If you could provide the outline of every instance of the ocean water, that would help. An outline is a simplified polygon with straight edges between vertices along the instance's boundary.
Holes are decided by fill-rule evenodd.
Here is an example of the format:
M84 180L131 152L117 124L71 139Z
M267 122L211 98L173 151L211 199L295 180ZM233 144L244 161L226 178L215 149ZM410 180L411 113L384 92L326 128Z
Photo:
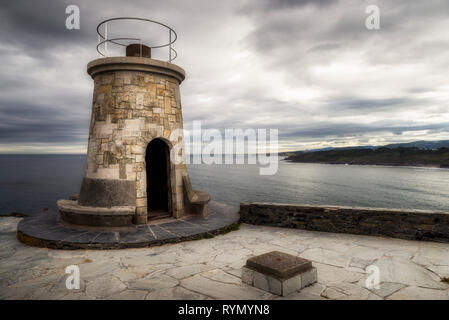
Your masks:
M237 207L241 201L255 201L293 203L374 207L449 210L449 169L404 167L355 166L293 163L280 161L277 174L270 176L260 176L258 165L187 165L194 189L210 192L213 200L226 203ZM85 168L85 155L0 155L0 213L19 212L30 214L37 213L44 208L55 209L57 199L67 198L72 194L78 193Z

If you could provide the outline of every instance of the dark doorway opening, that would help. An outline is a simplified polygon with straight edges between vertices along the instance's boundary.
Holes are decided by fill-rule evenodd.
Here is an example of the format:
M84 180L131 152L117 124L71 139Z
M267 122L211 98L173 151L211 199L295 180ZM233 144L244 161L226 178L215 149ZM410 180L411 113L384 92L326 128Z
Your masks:
M162 217L171 215L170 190L170 172L169 149L167 144L162 139L153 139L148 145L146 151L146 167L147 189L147 197L148 213L149 219Z

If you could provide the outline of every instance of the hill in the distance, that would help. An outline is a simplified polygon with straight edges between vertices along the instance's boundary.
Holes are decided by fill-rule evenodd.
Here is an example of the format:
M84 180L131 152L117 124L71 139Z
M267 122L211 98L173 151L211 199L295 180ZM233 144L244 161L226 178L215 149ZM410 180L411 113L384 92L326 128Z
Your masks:
M402 144L392 144L380 147L376 147L370 146L366 147L362 146L358 147L334 148L325 150L305 151L299 151L283 154L287 156L286 160L294 162L315 163L344 164L373 165L421 166L432 166L449 168L449 139L442 141L419 141Z
M449 148L449 140L442 140L440 141L416 141L408 143L389 144L384 146L384 147L391 148L397 148L402 147L406 148L409 147L413 147L421 149L434 150L441 148Z
M430 150L442 148L449 148L449 140L441 140L439 141L415 141L407 143L401 143L391 144L380 146L374 146L370 145L366 146L359 146L337 147L328 147L316 149L310 149L302 151L291 151L287 152L279 153L279 155L284 156L289 156L297 153L306 152L326 151L333 150L337 150L360 149L376 149L385 147L390 149L403 147L406 148L413 147L421 149L426 149Z

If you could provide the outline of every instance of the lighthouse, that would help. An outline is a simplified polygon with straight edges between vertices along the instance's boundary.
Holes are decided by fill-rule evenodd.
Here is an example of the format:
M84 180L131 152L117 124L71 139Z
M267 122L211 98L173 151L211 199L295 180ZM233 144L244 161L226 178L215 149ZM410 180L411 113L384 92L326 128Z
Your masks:
M126 56L101 57L88 63L87 71L94 83L91 117L89 131L86 171L78 194L69 200L59 200L57 204L62 221L75 225L115 227L146 224L151 220L165 218L179 219L189 215L207 216L207 204L210 199L209 194L192 189L184 159L185 155L184 141L182 136L183 122L180 92L180 86L186 75L182 68L172 63L174 52L172 45L177 36L173 29L160 23L143 19L136 19L157 23L169 29L169 40L166 45L169 49L169 61L164 61L151 58L152 50L163 46L152 47L142 43L123 44L124 40L134 40L134 38L111 38L106 34L99 32L101 24L107 28L107 24L117 20L130 18L116 18L103 21L97 29L101 37L97 50L103 46L117 44L126 48Z

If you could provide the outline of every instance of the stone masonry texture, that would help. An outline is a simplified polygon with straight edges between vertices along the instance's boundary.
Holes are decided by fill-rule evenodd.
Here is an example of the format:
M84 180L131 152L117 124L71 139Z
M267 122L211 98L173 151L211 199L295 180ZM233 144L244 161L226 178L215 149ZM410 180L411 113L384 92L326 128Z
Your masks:
M137 215L146 216L147 212L147 202L145 160L146 148L149 142L155 138L161 138L171 147L175 144L181 142L182 148L177 148L178 156L184 157L184 143L181 136L169 137L175 129L182 129L182 115L178 80L168 75L147 72L118 70L109 71L95 74L92 113L89 133L87 167L85 179L97 179L125 181L133 181L135 186L135 203ZM176 219L182 214L183 208L182 176L186 171L185 164L171 164L171 193L173 215Z
M265 203L240 203L240 210L241 221L250 224L301 229L315 231L321 231L362 235L385 236L406 239L445 242L449 242L449 212L443 212L420 210L410 210L375 208L324 206Z

